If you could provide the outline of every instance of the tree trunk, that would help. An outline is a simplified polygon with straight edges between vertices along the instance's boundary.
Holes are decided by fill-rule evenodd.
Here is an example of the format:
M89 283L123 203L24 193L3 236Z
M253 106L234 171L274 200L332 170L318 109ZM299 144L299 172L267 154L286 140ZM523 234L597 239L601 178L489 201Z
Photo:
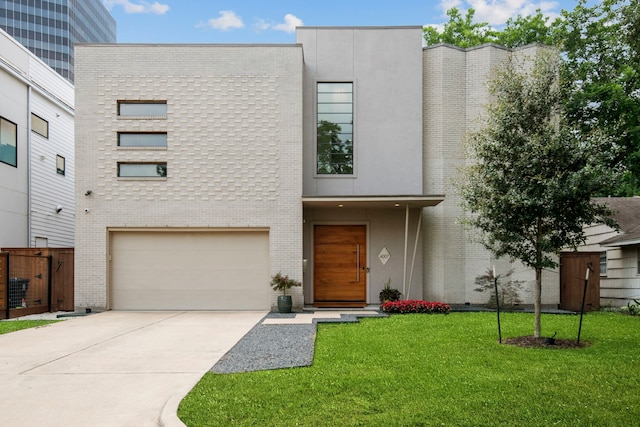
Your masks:
M541 331L541 285L542 268L538 267L535 269L536 273L536 280L534 298L534 337L540 337Z

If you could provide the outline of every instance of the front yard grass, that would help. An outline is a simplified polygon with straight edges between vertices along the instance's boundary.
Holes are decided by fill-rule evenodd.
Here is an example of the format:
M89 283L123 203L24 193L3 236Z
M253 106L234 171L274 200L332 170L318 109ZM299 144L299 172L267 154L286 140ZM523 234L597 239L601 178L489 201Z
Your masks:
M24 329L43 326L49 324L59 322L59 320L13 320L11 321L0 321L0 334L8 333Z
M599 426L634 425L640 422L640 318L602 312L585 314L580 341L592 344L584 348L563 349L523 348L498 343L495 313L453 313L447 316L414 314L362 320L360 324L319 324L317 334L314 363L312 367L236 374L206 374L180 405L178 415L187 426L247 425L252 426L438 426L588 425ZM543 336L550 336L557 331L556 339L576 339L579 316L542 315ZM501 315L503 337L530 335L533 330L533 314L505 313Z

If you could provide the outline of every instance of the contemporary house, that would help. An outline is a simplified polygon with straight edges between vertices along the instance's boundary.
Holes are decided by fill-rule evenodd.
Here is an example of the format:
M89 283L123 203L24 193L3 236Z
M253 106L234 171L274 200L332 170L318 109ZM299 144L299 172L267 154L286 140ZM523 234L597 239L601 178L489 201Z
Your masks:
M14 0L0 0L0 27L66 79L73 84L74 78L74 44L82 42L93 42L116 43L116 25L115 21L101 0L58 0L54 1Z
M76 46L76 306L116 309L267 309L274 306L277 294L269 289L270 276L280 272L302 281L304 287L293 290L294 306L359 307L379 303L378 294L388 281L406 296L461 304L485 302L486 297L474 291L474 279L494 263L498 270L516 267L518 279L533 280L533 271L494 259L481 248L468 242L457 219L461 214L451 181L465 161L463 142L487 103L486 80L491 69L509 55L533 55L536 46L514 51L491 45L466 50L444 45L422 48L422 27L298 27L296 45L143 45L83 44ZM557 306L559 296L557 274L546 277L542 303Z
M5 32L0 29L0 247L72 247L74 243L74 89L71 84Z

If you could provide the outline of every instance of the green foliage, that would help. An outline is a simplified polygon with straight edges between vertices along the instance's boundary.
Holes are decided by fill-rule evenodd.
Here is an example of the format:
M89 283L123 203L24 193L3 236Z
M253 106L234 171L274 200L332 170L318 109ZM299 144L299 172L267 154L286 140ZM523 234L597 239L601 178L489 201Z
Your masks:
M621 164L627 172L621 175L614 192L600 194L626 196L640 193L640 8L638 0L604 0L589 7L586 0L579 0L573 11L564 11L562 20L558 22L557 27L564 59L562 71L568 87L567 100L568 117L583 134L598 129L611 139L610 146L617 152L611 166L616 167Z
M494 102L488 106L486 120L469 138L469 156L475 163L463 169L462 179L457 183L466 217L461 220L472 230L479 231L475 238L498 258L505 256L513 260L518 260L536 271L534 302L536 317L534 336L539 337L541 298L541 273L543 268L555 268L560 250L577 247L585 241L583 225L604 223L613 227L617 226L610 217L611 212L605 205L593 202L592 197L607 191L615 175L609 166L612 154L610 140L595 130L591 133L579 132L567 121L563 101L563 88L559 79L559 61L557 55L549 49L542 49L532 58L517 58L513 56L495 71L489 83L489 90Z
M476 11L472 8L468 9L466 15L463 17L458 9L454 7L446 12L449 17L449 21L445 23L443 31L439 32L435 27L423 27L423 36L427 44L430 45L441 43L445 43L464 48L472 47L491 42L495 40L495 34L490 25L486 22L478 23L474 23L473 18Z
M522 303L520 299L519 292L525 282L511 279L507 281L503 280L510 278L514 272L513 268L504 274L494 277L492 269L488 269L483 275L480 275L475 278L476 292L489 292L489 299L487 305L490 308L496 308L495 284L493 280L497 279L498 289L498 295L500 307L513 308Z
M10 321L0 321L0 334L3 334L13 332L20 330L25 329L44 326L50 324L60 322L57 320L12 320Z
M634 303L629 302L626 307L625 307L621 310L622 312L631 316L636 316L640 315L640 299L633 299Z
M393 314L449 314L452 308L447 304L439 302L432 302L420 300L403 300L401 301L391 301L381 304L380 308L382 312Z
M284 277L280 272L273 276L271 281L270 285L274 291L282 291L284 296L286 294L286 290L292 287L297 287L303 285L299 281L292 279L285 275Z
M640 387L640 369L630 369L638 364L640 318L611 313L589 313L584 318L582 338L592 346L578 349L541 349L521 348L497 343L494 313L452 313L447 316L403 315L380 319L365 319L357 324L318 324L314 361L311 367L233 374L206 374L181 403L177 414L187 426L453 426L608 426L633 424L640 416L637 391ZM526 336L533 317L526 313L505 313L502 317L504 337ZM554 315L545 322L551 334L557 330L557 339L576 339L579 317Z
M391 301L398 301L402 294L399 290L391 287L391 278L389 278L387 282L386 281L384 287L379 295L380 303Z

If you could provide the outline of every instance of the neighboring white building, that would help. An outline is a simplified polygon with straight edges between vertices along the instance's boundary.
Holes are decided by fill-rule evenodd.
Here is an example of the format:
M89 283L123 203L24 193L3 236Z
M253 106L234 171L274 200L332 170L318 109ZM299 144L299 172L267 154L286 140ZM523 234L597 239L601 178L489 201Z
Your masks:
M609 198L595 198L596 202L605 204L614 212L613 217L621 229L617 231L605 225L600 225L584 227L587 239L586 244L579 248L579 252L600 252L600 304L605 307L609 306L616 307L625 306L634 299L640 298L640 197L613 197Z
M72 85L6 33L0 29L0 247L74 247L74 89Z
M507 262L495 262L485 250L468 242L456 218L462 215L451 185L457 167L466 164L462 143L489 99L485 86L491 68L511 54L535 54L535 48L512 51L490 45L466 50L443 45L422 49L422 27L300 27L295 45L76 45L76 153L78 166L76 184L76 306L121 309L267 309L274 306L277 294L269 290L270 275L281 272L304 282L303 289L293 289L295 308L304 305L339 307L379 304L378 294L388 280L408 298L439 300L453 304L486 302L487 297L474 291L474 279L494 262L499 272L513 267ZM558 305L558 275L545 277L543 304ZM533 281L533 271L516 266L518 279ZM524 303L533 302L527 293Z

